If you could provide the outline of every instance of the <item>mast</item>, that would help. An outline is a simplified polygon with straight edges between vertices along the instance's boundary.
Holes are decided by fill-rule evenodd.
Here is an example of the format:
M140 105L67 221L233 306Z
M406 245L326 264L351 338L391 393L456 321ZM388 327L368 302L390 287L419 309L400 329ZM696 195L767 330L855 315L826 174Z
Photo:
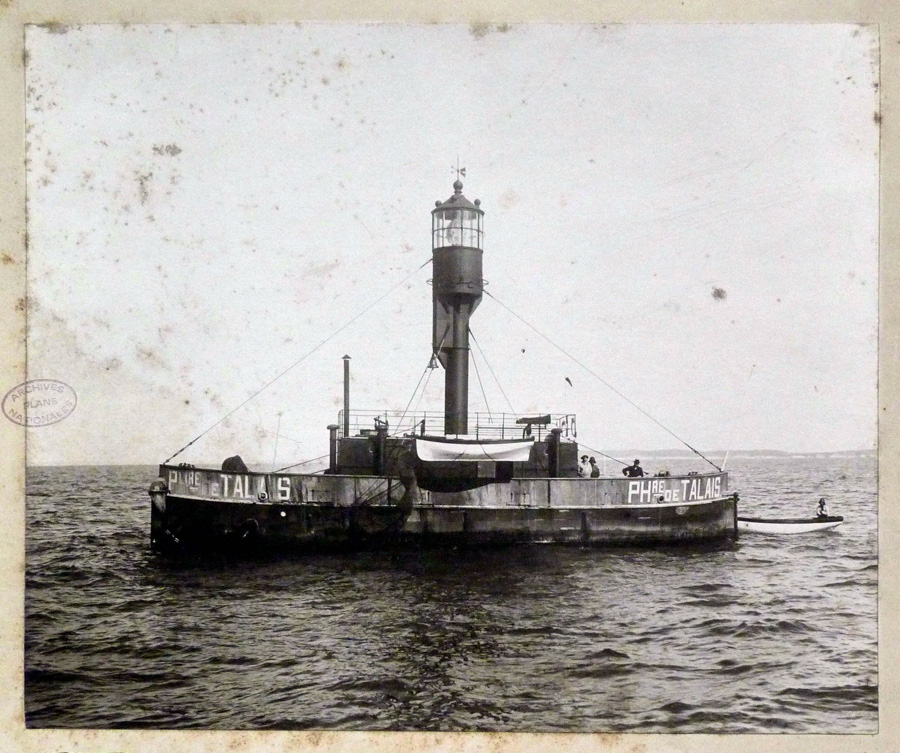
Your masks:
M480 303L483 291L482 266L483 211L477 198L473 204L462 193L463 184L458 179L453 183L454 193L447 201L435 201L436 207L432 212L433 283L433 350L445 370L445 434L468 434L468 398L469 318Z

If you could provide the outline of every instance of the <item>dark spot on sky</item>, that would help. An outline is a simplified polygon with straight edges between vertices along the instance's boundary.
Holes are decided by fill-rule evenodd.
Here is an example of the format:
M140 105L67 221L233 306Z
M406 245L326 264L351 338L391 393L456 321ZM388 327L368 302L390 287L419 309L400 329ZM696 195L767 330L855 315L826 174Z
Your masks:
M165 145L155 145L152 147L154 154L161 155L176 156L182 152L181 148L174 144L167 144Z
M722 288L714 287L712 291L712 295L713 299L718 300L724 300L727 296L727 292Z

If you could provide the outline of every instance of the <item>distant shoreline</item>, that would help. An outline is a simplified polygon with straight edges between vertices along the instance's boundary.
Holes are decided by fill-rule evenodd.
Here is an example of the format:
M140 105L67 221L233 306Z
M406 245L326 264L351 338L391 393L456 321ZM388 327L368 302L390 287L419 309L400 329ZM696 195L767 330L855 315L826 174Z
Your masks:
M773 450L731 450L727 452L730 457L868 457L877 457L877 450L849 450L812 452ZM624 456L628 455L652 457L690 458L696 455L689 450L676 448L667 450L637 450L633 449L602 451L607 454L614 456ZM726 454L726 450L702 450L703 455L722 457Z
M742 458L864 458L877 459L877 450L850 450L815 452L797 452L778 450L737 450L728 452L729 459ZM627 449L602 451L607 457L629 460L634 458L661 459L690 459L697 456L690 451L680 449L658 450L643 450ZM49 464L28 464L26 468L78 467L117 467L156 468L160 463L95 463ZM257 472L272 472L264 470L272 465L270 461L253 462L248 460L248 465ZM703 454L714 459L725 457L725 451L719 450L711 451L703 450ZM301 463L296 468L289 471L295 473L309 472L323 467L320 461L306 470L300 469ZM216 468L220 466L220 462L197 462L192 465L207 468Z

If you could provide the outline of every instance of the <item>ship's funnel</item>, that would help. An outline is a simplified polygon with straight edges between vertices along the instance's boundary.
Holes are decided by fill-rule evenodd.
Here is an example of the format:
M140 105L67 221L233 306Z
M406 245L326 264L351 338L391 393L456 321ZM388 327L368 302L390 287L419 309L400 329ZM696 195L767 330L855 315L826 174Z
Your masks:
M479 207L480 201L471 202L462 195L463 184L458 180L453 183L454 193L446 202L437 201L432 214L433 270L433 349L445 370L445 434L467 434L469 334L469 318L481 301L483 289L482 268L483 211Z

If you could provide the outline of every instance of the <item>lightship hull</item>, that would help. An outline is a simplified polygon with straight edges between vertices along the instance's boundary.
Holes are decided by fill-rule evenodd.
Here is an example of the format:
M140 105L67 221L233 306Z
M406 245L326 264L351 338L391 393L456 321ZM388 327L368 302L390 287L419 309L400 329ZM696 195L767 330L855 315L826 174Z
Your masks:
M515 478L503 483L493 481L464 491L436 492L407 487L397 478L371 476L244 474L161 467L161 478L167 481L167 491L151 495L151 544L156 551L206 551L255 550L295 552L425 546L469 546L536 543L583 545L638 545L725 540L737 536L737 499L727 493L727 474L636 479Z

